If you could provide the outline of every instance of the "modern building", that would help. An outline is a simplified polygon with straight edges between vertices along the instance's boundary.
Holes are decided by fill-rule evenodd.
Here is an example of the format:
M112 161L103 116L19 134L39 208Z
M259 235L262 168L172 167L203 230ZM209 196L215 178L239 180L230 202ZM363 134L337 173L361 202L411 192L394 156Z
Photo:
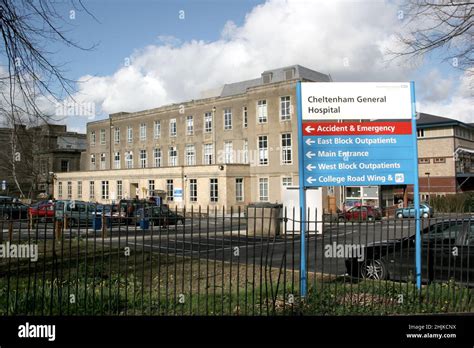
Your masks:
M145 198L156 195L161 196L171 205L201 206L215 208L243 206L251 202L281 202L284 188L298 183L297 138L297 122L295 113L296 81L330 82L330 76L300 66L296 65L263 72L259 78L225 85L216 96L161 107L154 109L131 113L123 112L110 115L108 119L87 123L88 147L82 158L81 171L57 175L55 197L89 200L107 203L124 198Z
M426 114L422 114L417 123L420 185L420 193L423 199L427 199L430 195L434 196L452 194L474 190L474 126L457 120Z
M428 202L430 197L460 193L474 190L474 125L448 118L422 113L417 121L418 157L419 183L420 199ZM351 206L358 203L387 207L393 206L406 198L413 200L413 188L402 186L345 187L342 193L341 201ZM404 198L405 190L407 194Z

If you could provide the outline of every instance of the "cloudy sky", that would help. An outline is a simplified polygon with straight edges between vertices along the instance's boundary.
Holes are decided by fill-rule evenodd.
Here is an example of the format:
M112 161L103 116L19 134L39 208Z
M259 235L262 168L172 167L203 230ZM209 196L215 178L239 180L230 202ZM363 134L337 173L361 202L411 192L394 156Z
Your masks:
M73 17L67 4L60 4L60 10L71 17L69 36L84 46L97 45L92 51L59 48L54 59L66 63L68 77L79 81L75 100L85 103L94 103L97 115L93 119L105 118L110 113L122 111L136 111L199 97L202 91L216 88L226 83L259 77L262 71L287 65L298 64L331 75L334 81L415 81L419 111L474 122L474 115L472 99L473 83L466 74L434 55L418 61L393 61L387 53L390 48L397 47L396 34L407 30L409 24L397 1L369 0L335 1L299 0L270 0L264 1L242 0L165 0L91 0L83 2L97 20L78 10ZM83 132L90 117L71 116L63 120L74 130Z

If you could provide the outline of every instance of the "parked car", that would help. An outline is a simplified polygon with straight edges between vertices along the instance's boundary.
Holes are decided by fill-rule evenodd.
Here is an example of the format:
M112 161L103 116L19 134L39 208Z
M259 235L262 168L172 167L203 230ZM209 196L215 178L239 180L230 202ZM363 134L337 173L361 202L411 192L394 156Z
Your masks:
M73 200L61 200L56 202L55 213L56 219L63 220L65 215L67 218L68 226L91 225L95 216L96 208L96 204L88 202Z
M28 215L28 206L20 202L16 201L5 201L0 203L0 216L2 220L12 220L27 219Z
M470 218L438 222L424 228L421 233L422 282L426 282L456 280L474 287L474 219ZM415 235L398 239L374 242L367 245L364 249L363 258L356 257L345 259L346 270L349 275L366 279L384 279L408 281L415 281L415 258L416 252ZM456 255L452 254L455 247Z
M52 220L54 220L55 215L55 211L54 210L55 206L54 202L50 201L41 201L31 205L28 209L28 213L30 217L31 216L35 219L43 221Z
M3 203L8 203L15 202L16 200L16 198L9 196L0 196L0 204Z
M122 217L126 217L124 213L119 211L119 206L117 205L103 204L99 204L97 205L96 206L96 210L92 212L93 215L98 216L104 216L107 218L111 219L111 221L117 221L121 219Z
M346 211L340 212L338 214L338 222L353 221L368 221L381 220L382 216L381 210L372 206L364 205L359 206L355 206Z
M167 206L149 206L151 207L142 208L138 209L136 216L138 221L144 217L149 219L151 223L155 225L160 226L176 225L180 223L183 224L185 223L185 217L182 215L169 209Z
M119 208L120 216L124 218L128 224L132 224L133 222L137 222L136 214L139 209L151 207L156 206L156 203L154 203L149 200L127 199L123 199L119 201Z
M409 218L407 217L414 218L415 216L415 209L413 204L411 204L407 207L401 208L396 209L395 216L398 218ZM431 206L426 203L421 203L420 206L420 217L424 218L433 217L434 215L434 210Z

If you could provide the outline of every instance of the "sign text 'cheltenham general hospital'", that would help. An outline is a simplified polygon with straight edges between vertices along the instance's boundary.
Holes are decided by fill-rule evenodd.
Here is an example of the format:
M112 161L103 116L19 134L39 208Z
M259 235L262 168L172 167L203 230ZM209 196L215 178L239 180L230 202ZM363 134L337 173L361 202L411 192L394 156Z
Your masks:
M411 95L409 83L302 83L303 88L302 103L302 116L303 120L309 120L313 119L322 120L365 119L411 119Z

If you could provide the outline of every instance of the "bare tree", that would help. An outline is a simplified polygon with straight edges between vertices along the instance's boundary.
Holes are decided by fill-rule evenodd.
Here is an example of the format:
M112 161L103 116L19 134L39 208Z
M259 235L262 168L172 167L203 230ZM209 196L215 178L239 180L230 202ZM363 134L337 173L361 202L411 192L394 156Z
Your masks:
M68 16L70 12L57 12L58 4L64 9L65 1L60 2L52 0L0 0L0 73L0 117L11 130L9 160L6 161L19 191L23 193L17 177L18 152L22 144L17 133L20 125L37 126L55 121L53 112L44 111L47 104L51 106L67 97L72 98L75 88L75 81L67 78L60 64L55 62L53 58L55 52L48 49L54 43L59 43L65 46L83 50L91 50L94 46L86 48L80 46L66 36L67 28L71 26ZM76 1L69 1L71 11L83 11L92 16L80 0ZM33 163L27 165L33 175ZM33 136L34 133L26 132L25 136ZM29 144L33 143L36 139L30 139Z
M460 69L469 70L473 67L474 53L474 3L470 0L406 0L399 14L399 19L408 19L404 29L409 29L404 33L399 33L398 38L403 47L399 50L389 52L395 57L406 57L411 58L424 56L435 51L439 53L444 61L449 61L455 67Z

